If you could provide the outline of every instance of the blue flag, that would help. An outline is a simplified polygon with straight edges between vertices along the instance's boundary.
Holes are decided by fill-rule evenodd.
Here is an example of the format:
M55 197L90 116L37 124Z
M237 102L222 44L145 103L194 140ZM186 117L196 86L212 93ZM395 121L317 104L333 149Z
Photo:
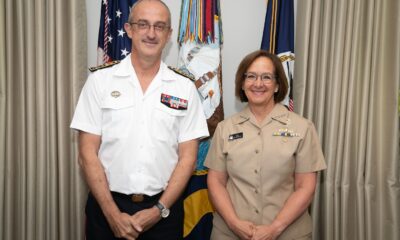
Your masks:
M262 41L261 48L279 56L285 71L288 80L289 88L288 94L283 103L292 111L294 110L292 93L294 64L295 55L294 54L294 4L293 0L269 0L268 2Z
M124 25L128 20L129 15L131 7L137 0L102 0L100 23L98 39L98 59L97 63L100 64L116 60L120 60L127 56L131 51L131 41L128 37L124 29Z

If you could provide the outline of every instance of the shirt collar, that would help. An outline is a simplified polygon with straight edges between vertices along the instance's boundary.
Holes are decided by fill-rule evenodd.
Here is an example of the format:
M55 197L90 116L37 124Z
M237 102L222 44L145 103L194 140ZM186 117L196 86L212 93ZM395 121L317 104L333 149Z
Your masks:
M272 121L276 121L284 125L287 125L289 117L289 112L286 107L279 103L277 105L276 103L270 114L264 120L262 124L262 125L270 123ZM246 106L242 111L232 118L234 124L240 124L249 120L256 122L254 116L251 112L248 106Z
M274 120L284 125L287 125L289 120L289 110L283 105L279 103L280 104L276 104L270 115L270 120L267 121Z
M117 68L113 75L123 77L129 76L133 73L131 72L135 72L135 71L132 65L131 60L131 54L129 54L122 60L121 60L120 64L117 65Z
M243 110L234 116L232 120L234 124L239 124L243 123L247 121L251 118L252 114L248 106L246 106Z
M160 67L161 72L162 70L163 81L173 81L177 79L177 74L168 68L168 66L163 62L161 62Z
M131 54L129 54L129 55L125 57L117 67L118 67L114 74L117 76L124 77L130 76L133 72L136 76L135 68L134 70L131 59ZM156 75L161 76L161 80L165 81L169 81L176 80L176 76L173 72L169 70L166 64L162 61L161 60L159 72Z

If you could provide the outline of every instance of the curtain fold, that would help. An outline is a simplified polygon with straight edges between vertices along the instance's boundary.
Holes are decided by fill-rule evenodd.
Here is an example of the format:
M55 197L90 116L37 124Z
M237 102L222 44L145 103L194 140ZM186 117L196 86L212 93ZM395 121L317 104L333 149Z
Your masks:
M0 1L0 174L1 174L0 178L0 192L5 192L4 191L5 183L5 178L1 173L5 173L5 159L6 155L5 150L5 144L6 114L6 94L5 96L6 88L6 71L5 48L5 5L4 1ZM0 233L4 231L4 218L0 217ZM0 206L0 216L5 216L4 215L4 208ZM4 196L0 194L0 204L3 203Z
M314 121L320 136L328 167L319 177L320 184L317 190L312 209L314 229L314 239L329 240L400 239L399 130L398 96L400 77L400 1L362 0L314 1L298 0L296 40L296 58L294 89L295 107L301 114Z
M80 88L86 78L87 59L86 54L86 14L85 1L72 0L68 1L55 0L57 1L39 0L35 1L5 0L0 12L1 24L0 29L1 33L0 48L5 50L5 65L0 59L0 67L6 67L2 72L0 104L2 113L0 123L6 131L1 130L1 143L4 168L0 168L3 178L0 182L0 192L1 220L0 239L83 239L85 186L80 176L77 160L76 137L69 129L69 125Z

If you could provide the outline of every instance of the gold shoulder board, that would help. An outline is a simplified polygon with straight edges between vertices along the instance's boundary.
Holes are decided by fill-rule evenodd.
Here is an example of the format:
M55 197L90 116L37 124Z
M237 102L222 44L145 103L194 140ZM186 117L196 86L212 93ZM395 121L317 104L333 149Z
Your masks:
M189 72L188 71L184 71L180 69L169 66L168 67L169 69L180 75L190 79L190 80L195 81L195 77Z
M114 60L116 61L112 61L95 67L91 67L90 66L89 71L94 72L100 69L102 69L110 67L116 64L120 63L120 60Z

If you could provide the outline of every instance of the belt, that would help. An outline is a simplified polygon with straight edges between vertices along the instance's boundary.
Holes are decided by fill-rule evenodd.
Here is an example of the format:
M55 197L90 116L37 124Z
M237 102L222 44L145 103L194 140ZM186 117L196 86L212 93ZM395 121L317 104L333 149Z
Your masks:
M151 202L159 200L163 192L161 192L155 195L151 196L143 194L124 194L116 192L111 192L113 196L118 197L131 199L130 200L135 203L146 202Z

